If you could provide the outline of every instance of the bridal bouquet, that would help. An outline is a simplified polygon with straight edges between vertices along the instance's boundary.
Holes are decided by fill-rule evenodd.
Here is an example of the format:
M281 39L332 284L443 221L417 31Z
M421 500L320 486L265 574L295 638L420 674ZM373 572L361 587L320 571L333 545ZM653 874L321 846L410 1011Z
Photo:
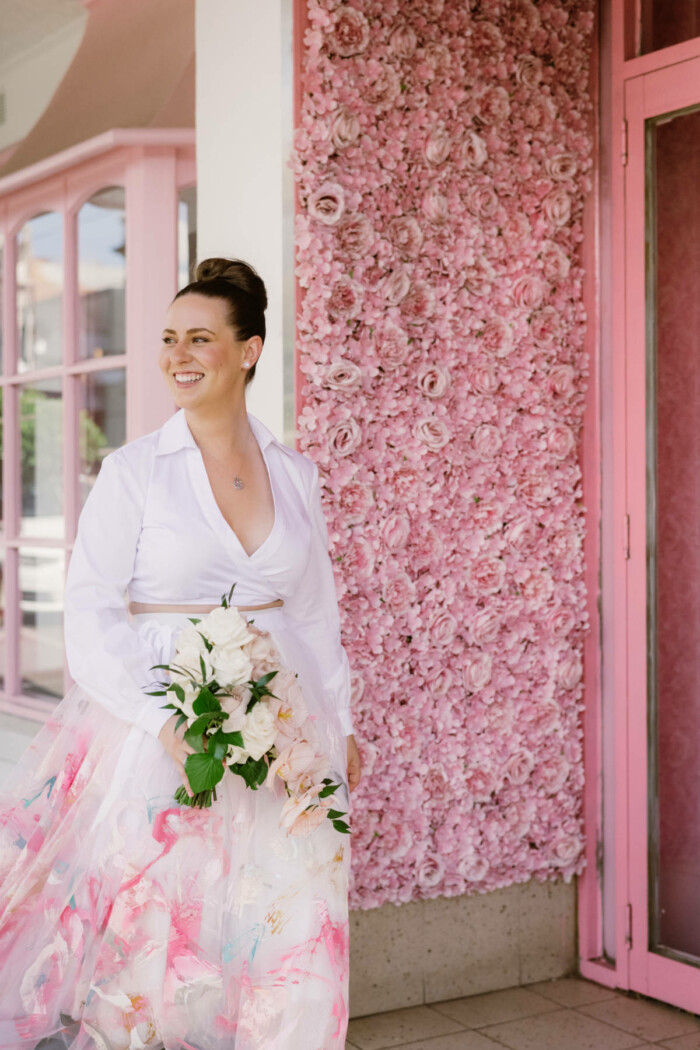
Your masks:
M164 707L179 713L176 729L186 722L184 738L196 752L186 758L185 769L194 797L190 797L182 785L174 796L181 805L209 807L216 798L216 787L227 769L243 778L248 787L256 791L264 782L272 791L280 779L288 795L279 821L289 834L306 834L328 819L339 832L348 833L347 814L333 808L333 795L340 787L327 776L331 765L327 756L319 752L317 734L307 711L296 673L282 666L282 661L269 633L248 622L230 602L235 583L220 605L203 619L190 618L190 625L178 635L173 663L153 666L169 672L170 682L159 682L161 688L147 695L171 697Z

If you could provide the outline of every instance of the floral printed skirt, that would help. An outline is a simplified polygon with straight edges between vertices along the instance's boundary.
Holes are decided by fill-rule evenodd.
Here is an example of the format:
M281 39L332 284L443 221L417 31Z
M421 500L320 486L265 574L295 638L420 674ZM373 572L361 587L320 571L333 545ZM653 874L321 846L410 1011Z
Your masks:
M226 773L211 810L181 809L171 797L181 781L158 739L116 718L74 685L23 756L0 797L0 1049L63 1050L343 1050L347 1024L348 940L347 895L349 840L327 823L306 837L288 837L277 825L282 799L264 787L253 793L239 778Z

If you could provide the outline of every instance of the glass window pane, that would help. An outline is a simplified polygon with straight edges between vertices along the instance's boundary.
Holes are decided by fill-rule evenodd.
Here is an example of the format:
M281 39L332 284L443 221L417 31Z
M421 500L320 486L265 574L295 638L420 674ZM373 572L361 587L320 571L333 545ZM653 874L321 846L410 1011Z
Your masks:
M2 371L3 365L3 341L4 337L3 333L4 319L2 310L3 306L4 265L4 251L5 245L4 238L4 234L0 233L0 372Z
M20 676L22 693L34 696L62 697L64 690L63 602L65 554L62 549L24 547L19 550L19 581L21 614L20 637Z
M700 824L697 819L700 794L700 765L697 760L697 742L700 737L700 550L698 535L700 507L700 367L700 199L697 188L700 177L700 110L650 124L648 141L649 212L648 216L649 282L649 457L654 468L649 491L650 583L650 725L653 731L649 790L650 808L652 891L651 944L691 954L700 960Z
M126 437L126 374L123 368L97 372L80 376L80 412L79 423L80 445L80 481L79 490L80 508L84 504L99 471L102 460L105 455L124 444Z
M195 186L180 190L178 212L178 288L185 287L193 278L193 274L196 264L197 242L197 192Z
M23 535L44 538L62 537L64 533L63 502L63 414L61 380L51 379L21 386L19 390L19 413L21 448L21 484L22 488L21 531Z
M57 212L47 212L34 217L25 224L17 235L17 303L19 350L18 371L22 372L61 364L62 354L63 233L63 217Z
M664 48L700 36L700 6L697 0L642 0L642 52L646 53Z
M78 256L79 324L78 353L81 359L125 353L125 196L123 187L110 187L101 190L82 206L78 215Z

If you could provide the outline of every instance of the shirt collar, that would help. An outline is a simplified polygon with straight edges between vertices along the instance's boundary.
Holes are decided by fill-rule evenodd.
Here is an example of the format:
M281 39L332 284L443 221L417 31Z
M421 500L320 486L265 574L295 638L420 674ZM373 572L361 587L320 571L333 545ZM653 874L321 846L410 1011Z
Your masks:
M198 447L188 426L184 409L180 408L160 427L156 455L166 454L175 452L185 447ZM271 443L286 448L274 435L257 417L248 412L248 418L251 429L262 451Z

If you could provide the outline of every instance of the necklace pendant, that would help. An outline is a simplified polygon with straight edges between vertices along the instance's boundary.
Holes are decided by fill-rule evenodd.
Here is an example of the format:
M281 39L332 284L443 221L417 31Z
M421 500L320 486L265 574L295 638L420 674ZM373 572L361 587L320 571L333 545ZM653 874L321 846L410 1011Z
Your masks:
M236 475L233 480L233 484L236 489L240 489L244 488L244 483L243 479Z

